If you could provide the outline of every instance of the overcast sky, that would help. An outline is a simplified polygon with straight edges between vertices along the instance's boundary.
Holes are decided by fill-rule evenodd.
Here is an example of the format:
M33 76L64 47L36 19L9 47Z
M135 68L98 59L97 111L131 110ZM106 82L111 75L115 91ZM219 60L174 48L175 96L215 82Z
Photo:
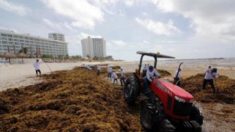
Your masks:
M19 33L29 33L36 36L47 37L48 32L57 32L65 34L66 40L68 44L69 55L82 55L80 40L88 35L98 37L102 36L107 41L107 51L108 55L113 55L114 59L135 60L139 58L135 51L142 51L157 52L174 56L177 58L201 58L224 57L235 57L235 0L0 0L0 29L8 29L13 30Z

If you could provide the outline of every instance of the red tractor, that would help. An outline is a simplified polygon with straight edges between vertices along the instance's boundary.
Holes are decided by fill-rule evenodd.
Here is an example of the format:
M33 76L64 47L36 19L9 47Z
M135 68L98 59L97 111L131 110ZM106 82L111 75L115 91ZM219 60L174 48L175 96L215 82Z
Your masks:
M130 75L127 79L125 83L124 90L124 97L126 101L129 105L134 104L138 96L141 94L142 98L140 102L140 118L141 124L144 130L149 131L172 132L201 132L201 126L203 123L203 117L201 113L197 107L193 103L193 96L189 93L183 89L178 86L171 83L163 79L159 79L157 78L153 80L149 86L149 89L144 91L143 88L143 81L146 73L142 72L141 70L143 58L145 56L149 56L154 58L154 69L157 65L157 58L175 58L173 57L157 53L136 52L141 55L139 67L136 72Z

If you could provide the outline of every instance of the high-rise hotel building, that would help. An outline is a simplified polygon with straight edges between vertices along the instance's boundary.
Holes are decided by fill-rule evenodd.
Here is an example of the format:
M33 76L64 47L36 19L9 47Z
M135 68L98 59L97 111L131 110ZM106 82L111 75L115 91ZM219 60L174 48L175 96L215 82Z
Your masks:
M92 38L89 36L86 38L81 40L82 47L82 51L83 57L88 57L88 56L92 58L97 57L106 57L106 41L102 38Z
M48 38L49 36L49 40L50 39L61 41L65 41L65 38L63 34L57 33L49 33Z
M26 48L27 48L27 54L31 56L32 57L38 57L44 55L49 55L55 57L68 55L67 47L67 43L64 40L64 35L60 34L54 33L49 34L48 38L44 38L28 35L30 34L22 34L16 33L12 31L4 30L0 30L0 54L3 54L7 52L16 53L18 53L21 49Z

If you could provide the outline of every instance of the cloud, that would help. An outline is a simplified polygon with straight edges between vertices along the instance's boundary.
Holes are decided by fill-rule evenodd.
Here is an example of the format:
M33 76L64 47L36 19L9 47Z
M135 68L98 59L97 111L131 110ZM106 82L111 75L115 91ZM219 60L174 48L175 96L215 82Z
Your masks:
M174 23L170 20L166 23L161 22L159 21L155 21L151 19L142 19L137 17L135 20L136 20L136 22L148 30L158 35L164 35L168 36L174 33L179 33L181 32L175 25L174 27Z
M15 13L22 16L27 14L28 9L22 5L17 4L10 2L6 0L0 0L0 9L2 9L9 12Z
M62 23L52 21L46 18L42 18L44 19L42 20L46 25L47 26L52 29L54 30L65 31L63 30L68 29L70 31L74 31L74 29L70 26L71 25L66 22L62 22L64 23L60 22Z
M233 0L212 0L214 1L208 0L199 1L197 0L152 0L152 1L158 8L164 12L176 13L181 15L188 19L192 22L192 26L197 34L197 35L206 37L210 37L213 36L213 38L224 39L235 39L235 14L234 16L235 8L235 1Z
M125 0L124 3L126 6L132 6L137 3L142 1L140 0Z
M8 27L7 28L5 27L0 26L0 30L3 31L7 31L5 32L11 31L16 33L20 33L19 32L18 30L14 28Z
M112 40L111 42L112 46L118 47L122 47L122 48L128 45L127 44L127 43L121 40Z
M79 34L79 38L82 39L87 38L89 36L92 38L104 38L100 35L96 35L82 32Z
M72 20L72 23L71 23L73 26L88 29L92 29L97 24L95 23L102 22L104 19L104 15L100 7L94 5L90 2L87 0L81 0L77 1L73 0L43 0L43 1L48 7L52 9L57 13L66 17L67 17Z

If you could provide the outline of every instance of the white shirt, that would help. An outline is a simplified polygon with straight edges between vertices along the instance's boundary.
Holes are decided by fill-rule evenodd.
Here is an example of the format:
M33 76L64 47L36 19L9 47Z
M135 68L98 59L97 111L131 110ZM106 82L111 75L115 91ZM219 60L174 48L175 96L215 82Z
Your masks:
M148 67L146 64L143 69L145 71L147 71Z
M120 72L121 77L124 77L125 76L124 73L123 69L121 69Z
M214 79L214 77L212 73L212 69L207 69L206 73L205 71L205 75L204 79L208 80L213 79Z
M148 70L147 71L146 76L149 81L152 82L152 81L155 77L159 77L160 75L154 68L152 72Z
M109 67L108 69L108 73L111 73L112 71L112 67Z
M39 62L35 62L34 65L35 70L40 70L40 63Z
M119 78L118 77L116 73L114 71L112 74L112 78L115 79Z

